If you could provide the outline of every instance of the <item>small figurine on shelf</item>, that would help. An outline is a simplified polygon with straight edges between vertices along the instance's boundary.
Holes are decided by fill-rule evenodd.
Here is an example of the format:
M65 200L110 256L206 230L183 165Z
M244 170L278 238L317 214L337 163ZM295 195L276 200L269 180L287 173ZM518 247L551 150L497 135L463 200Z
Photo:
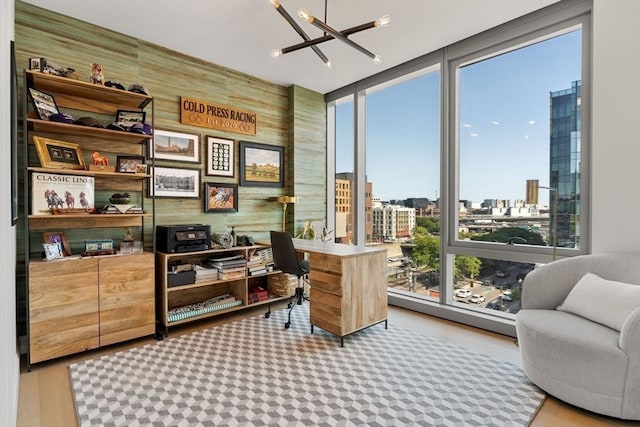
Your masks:
M235 231L235 226L231 226L231 231L230 233L232 242L232 246L237 246L237 237Z
M103 156L98 152L94 150L91 155L93 162L94 165L107 166L109 165L109 161L107 157Z
M104 78L102 67L101 65L96 63L92 63L91 66L91 71L90 82L94 84L98 84L103 85L105 81Z
M132 232L130 227L126 227L128 228L125 228L125 233L123 239L123 241L128 242L133 242L135 239Z

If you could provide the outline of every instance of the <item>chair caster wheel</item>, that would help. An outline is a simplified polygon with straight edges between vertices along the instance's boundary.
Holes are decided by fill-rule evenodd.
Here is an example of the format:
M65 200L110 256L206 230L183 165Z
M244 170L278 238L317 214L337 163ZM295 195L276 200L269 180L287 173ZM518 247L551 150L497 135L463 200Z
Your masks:
M290 322L286 322L284 326L286 328L284 329L289 329L290 327Z
M291 308L292 307L292 303L288 303L287 306L287 308Z
M265 318L269 318L270 317L270 313L265 313L264 317L265 315Z

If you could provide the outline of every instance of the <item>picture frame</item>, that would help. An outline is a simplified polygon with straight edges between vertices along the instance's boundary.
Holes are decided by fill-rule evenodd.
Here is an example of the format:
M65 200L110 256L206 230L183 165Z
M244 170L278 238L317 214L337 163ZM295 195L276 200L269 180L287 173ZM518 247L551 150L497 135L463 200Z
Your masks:
M234 177L234 165L235 159L234 140L227 139L211 136L207 136L206 167L206 175L211 176L221 176Z
M33 138L38 156L42 167L54 169L62 169L85 170L86 166L80 147L78 144L37 136L33 136Z
M186 198L200 198L200 169L186 169L155 166L151 168L153 177L153 185L149 185L150 196L157 197Z
M154 131L153 140L149 141L150 146L148 152L154 159L161 160L169 160L196 163L200 163L200 135L157 129Z
M51 232L43 232L42 236L43 238L43 243L52 244L59 244L64 255L68 256L72 255L71 249L69 244L63 231L53 231Z
M240 184L243 186L268 187L284 187L284 147L244 141L240 141Z
M130 127L137 123L145 124L146 112L142 111L132 110L117 110L116 117L115 121L125 127Z
M60 243L43 243L45 258L48 261L65 258L64 256Z
M207 213L238 212L238 184L216 183L205 182L204 187L204 212Z
M51 115L60 113L54 97L46 92L43 92L34 88L29 88L29 91L32 102L39 119L44 120L49 120Z
M137 173L138 167L140 164L144 164L145 158L142 156L117 155L116 160L116 172L123 173L130 173L134 174Z

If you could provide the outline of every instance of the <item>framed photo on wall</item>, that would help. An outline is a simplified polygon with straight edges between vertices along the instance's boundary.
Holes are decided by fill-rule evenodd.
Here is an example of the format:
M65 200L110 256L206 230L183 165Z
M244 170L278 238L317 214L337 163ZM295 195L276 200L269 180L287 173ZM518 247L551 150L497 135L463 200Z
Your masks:
M150 141L151 146L148 152L152 154L155 159L164 160L170 160L197 163L200 163L200 156L199 151L200 139L198 135L155 129L153 137L153 141Z
M204 184L205 193L204 202L204 211L207 213L230 212L238 212L238 187L236 184L214 183L207 183Z
M153 177L153 183L150 187L150 196L161 197L188 198L199 198L200 180L200 171L197 169L186 169L163 167L152 167Z
M223 176L234 177L234 141L232 140L209 136L207 138L207 144L206 159L207 163L206 174L212 176Z
M86 169L84 160L79 144L66 142L38 136L33 136L33 138L38 156L42 167L57 169L67 169L82 170Z
M243 141L240 141L240 185L245 186L268 187L284 187L284 149L283 147Z

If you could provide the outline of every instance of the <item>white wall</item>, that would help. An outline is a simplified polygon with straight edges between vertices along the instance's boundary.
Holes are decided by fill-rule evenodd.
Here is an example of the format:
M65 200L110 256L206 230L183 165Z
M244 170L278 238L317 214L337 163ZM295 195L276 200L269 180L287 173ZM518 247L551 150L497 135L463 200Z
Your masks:
M10 118L10 41L14 39L14 0L0 0L0 163L0 168L3 172L0 177L0 242L2 249L0 260L0 426L12 426L16 425L19 378L19 358L16 335L15 278L16 254L16 236L15 227L11 227L11 221L10 136Z
M639 133L640 115L640 85L637 80L640 69L640 32L638 25L640 14L640 0L594 0L593 15L593 46L592 169L592 253L623 252L640 253L640 137Z

